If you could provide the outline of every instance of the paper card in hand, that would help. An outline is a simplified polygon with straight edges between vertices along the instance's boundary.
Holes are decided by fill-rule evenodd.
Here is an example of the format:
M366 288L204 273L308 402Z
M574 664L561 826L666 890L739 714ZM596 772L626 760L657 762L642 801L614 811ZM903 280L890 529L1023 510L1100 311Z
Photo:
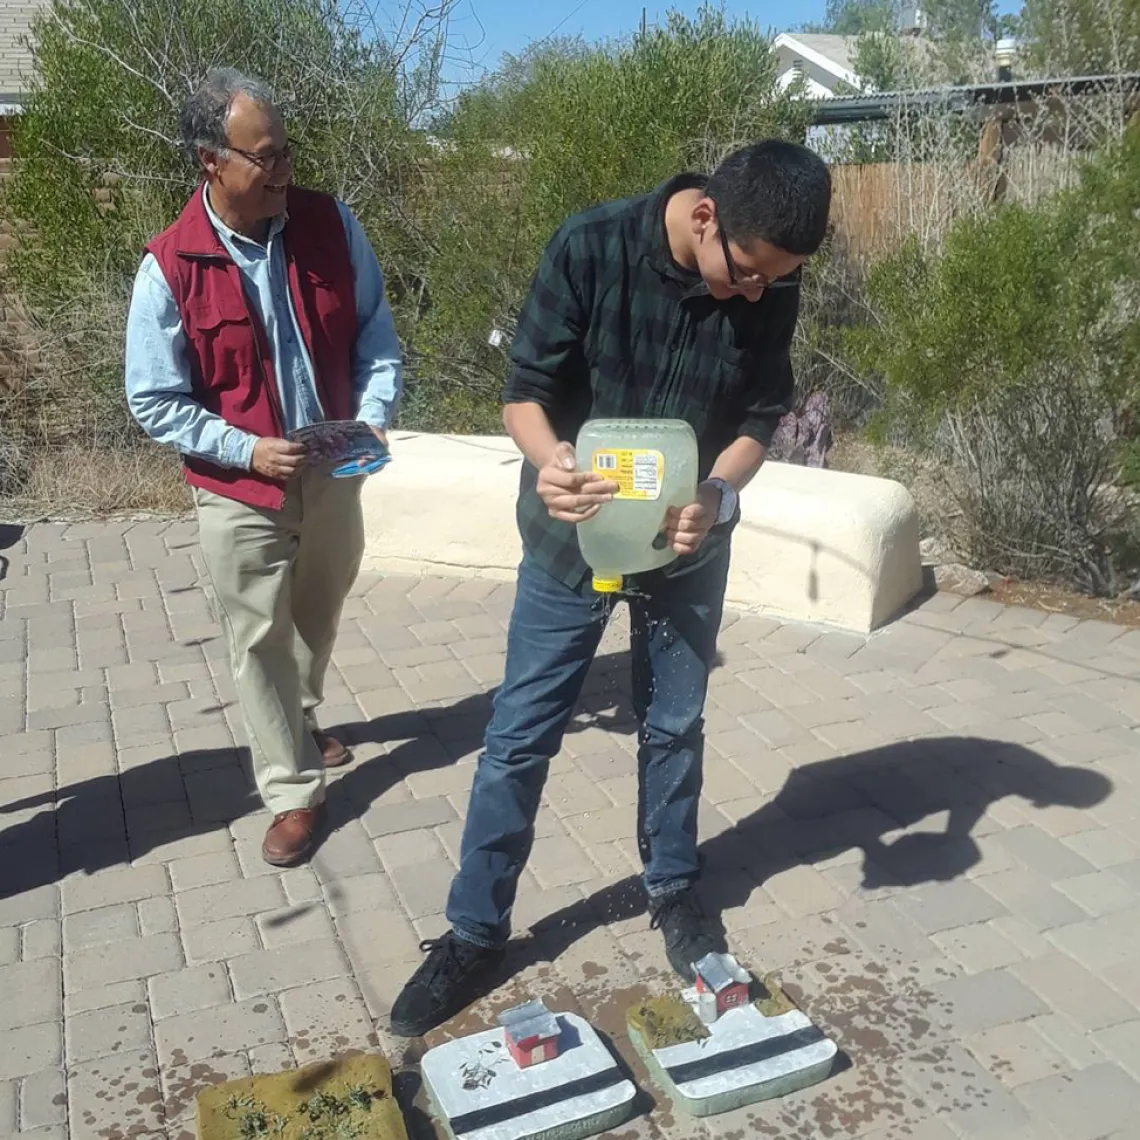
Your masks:
M358 421L326 421L295 430L288 435L291 440L304 444L307 450L307 459L310 463L331 465L331 476L338 478L370 474L383 468L391 460L388 451L368 425Z

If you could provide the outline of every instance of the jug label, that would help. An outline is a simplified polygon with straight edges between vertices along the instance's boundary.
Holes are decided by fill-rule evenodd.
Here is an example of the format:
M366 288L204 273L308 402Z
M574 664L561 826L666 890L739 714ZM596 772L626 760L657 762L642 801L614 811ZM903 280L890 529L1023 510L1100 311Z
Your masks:
M618 485L619 489L614 499L650 501L658 499L661 493L664 474L664 457L660 451L648 449L615 449L611 450L596 450L593 454L593 471Z

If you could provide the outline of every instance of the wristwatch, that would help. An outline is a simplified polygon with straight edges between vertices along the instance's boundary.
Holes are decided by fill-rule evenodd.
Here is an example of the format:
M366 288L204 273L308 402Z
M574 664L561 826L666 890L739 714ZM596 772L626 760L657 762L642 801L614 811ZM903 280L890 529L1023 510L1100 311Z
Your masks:
M704 485L715 487L720 491L720 502L716 520L714 525L722 525L730 521L735 515L739 499L738 493L732 485L723 479L714 477L704 481Z

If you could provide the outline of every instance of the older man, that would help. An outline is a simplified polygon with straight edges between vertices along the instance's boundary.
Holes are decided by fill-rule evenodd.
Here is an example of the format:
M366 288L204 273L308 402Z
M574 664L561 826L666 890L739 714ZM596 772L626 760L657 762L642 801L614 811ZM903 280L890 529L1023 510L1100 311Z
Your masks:
M180 122L182 142L200 170L201 182L177 221L150 243L136 279L127 328L126 387L131 410L150 437L179 449L197 507L202 554L220 611L260 795L273 815L262 851L272 865L292 865L309 855L325 789L325 769L348 761L346 747L318 729L315 718L343 604L358 571L363 549L359 478L337 479L306 459L304 447L287 439L290 431L324 420L361 419L383 439L402 392L400 351L377 260L356 218L336 199L291 185L293 149L269 90L259 81L226 68L212 72L185 105Z

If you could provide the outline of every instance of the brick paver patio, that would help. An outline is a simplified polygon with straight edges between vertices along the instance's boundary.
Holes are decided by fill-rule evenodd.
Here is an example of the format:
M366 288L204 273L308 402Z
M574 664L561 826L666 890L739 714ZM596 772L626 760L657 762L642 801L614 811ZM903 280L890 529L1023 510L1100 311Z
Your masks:
M531 994L579 1011L610 1036L647 1096L619 1137L867 1137L876 1140L1137 1140L1140 1120L1140 631L940 595L870 639L730 614L709 704L703 835L708 885L741 955L760 973L775 968L845 1051L842 1070L811 1092L696 1123L683 1118L657 1096L621 1033L625 1006L669 982L661 946L638 905L633 831L636 778L623 621L609 633L563 755L555 762L517 910L512 979L450 1029L469 1032L504 1004ZM419 958L418 941L438 934L490 692L502 667L510 587L482 580L363 578L347 607L322 721L347 730L357 757L330 788L332 831L309 867L275 872L258 858L265 818L251 793L222 642L204 593L191 521L35 526L7 549L0 616L0 1136L42 1140L192 1139L194 1094L208 1082L379 1045L403 1074L398 1082L412 1136L434 1136L415 1069L420 1045L392 1040L384 1029L390 1001Z

